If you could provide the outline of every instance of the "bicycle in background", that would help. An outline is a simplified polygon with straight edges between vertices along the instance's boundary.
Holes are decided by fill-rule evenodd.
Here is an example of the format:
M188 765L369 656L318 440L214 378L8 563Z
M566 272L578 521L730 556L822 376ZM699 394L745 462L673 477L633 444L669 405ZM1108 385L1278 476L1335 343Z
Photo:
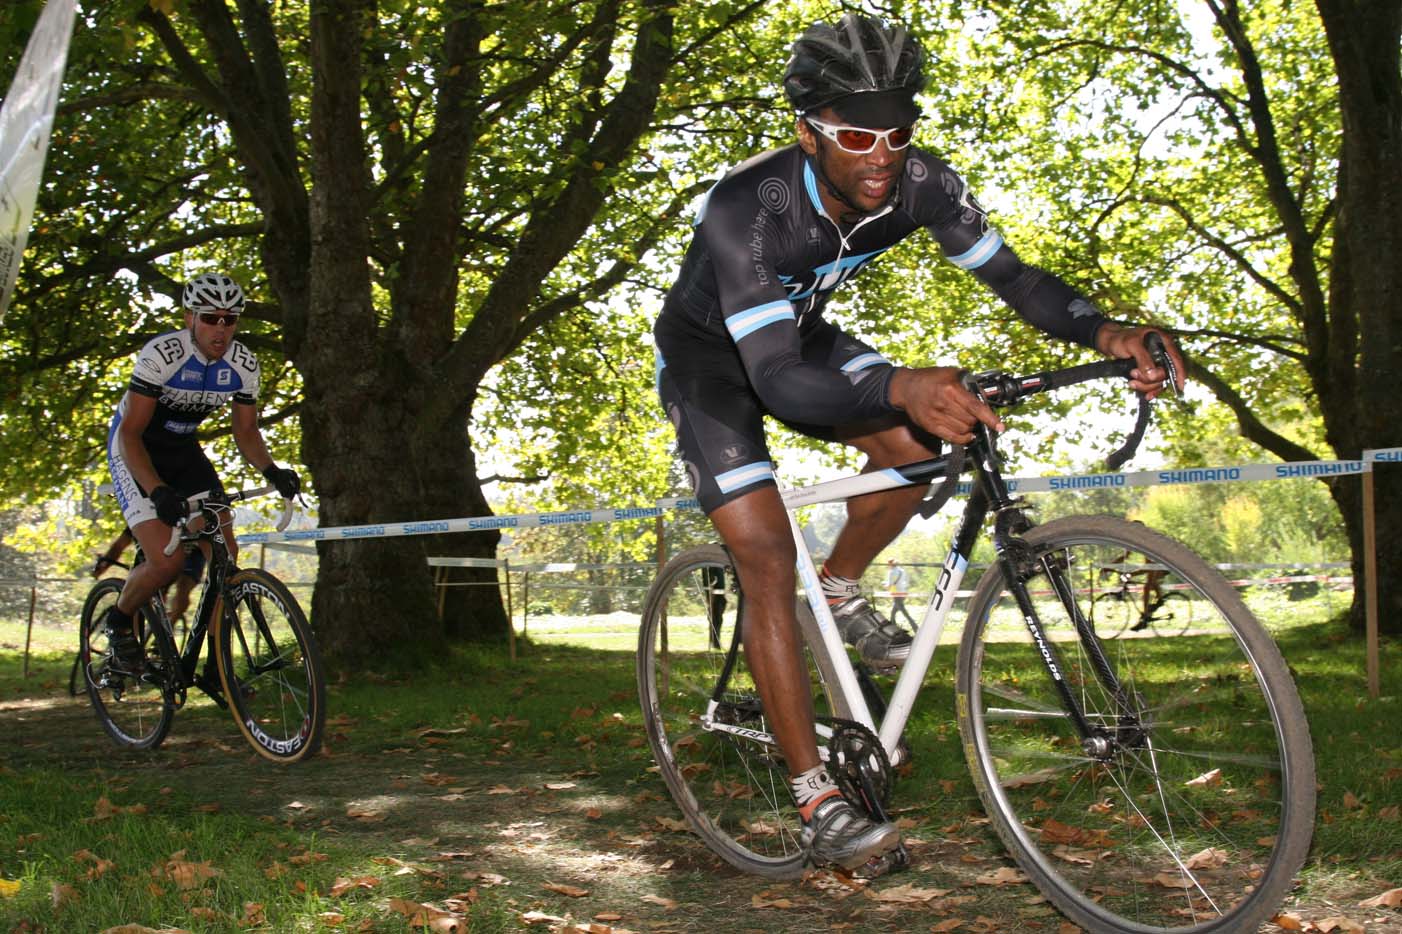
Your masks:
M1111 581L1111 586L1094 597L1089 611L1100 632L1107 638L1118 638L1127 633L1137 633L1151 627L1155 635L1182 635L1188 632L1192 624L1193 602L1188 593L1178 589L1165 589L1163 580L1168 570L1157 566L1137 566L1128 563L1129 554L1101 568L1100 581Z
M289 764L309 757L319 749L325 722L326 688L316 641L304 614L291 592L272 574L260 568L236 568L229 554L220 520L235 503L275 492L271 486L224 495L199 494L188 500L190 517L174 529L165 553L172 554L183 542L205 539L212 546L208 570L188 636L179 648L160 593L134 615L134 631L147 659L136 676L111 667L106 635L99 626L104 609L116 600L123 583L118 577L100 580L90 593L81 616L79 661L88 694L103 728L118 745L134 749L157 749L168 734L176 711L185 705L190 687L199 689L232 714L242 734L262 757ZM291 519L293 501L287 499L279 530Z
M985 810L1011 856L1043 894L1072 921L1093 932L1230 932L1254 930L1280 906L1310 845L1315 807L1314 759L1306 718L1288 668L1267 632L1220 573L1185 546L1137 523L1112 516L1070 516L1035 527L1004 479L993 435L981 424L966 452L976 480L906 662L888 695L861 662L854 666L835 628L801 532L791 517L804 595L796 598L818 716L819 750L846 797L876 820L886 822L899 768L919 767L904 732L986 518L998 560L980 578L965 615L956 664L956 715L968 766ZM694 830L716 854L743 871L780 879L798 878L809 864L785 766L742 649L743 592L726 548L710 544L681 553L665 565L645 597L636 670L644 719L654 758L673 798ZM1168 639L1155 627L1117 641L1091 612L1101 570L1120 563L1162 570L1161 588L1190 594L1196 608L1191 632ZM954 451L939 458L784 492L789 509L938 479L952 492L962 459ZM1009 406L1025 396L1091 379L1127 376L1133 361L1110 361L1018 378L998 372L972 377L969 386L992 405ZM903 847L867 868L873 876L909 863ZM1143 397L1136 441L1149 417Z

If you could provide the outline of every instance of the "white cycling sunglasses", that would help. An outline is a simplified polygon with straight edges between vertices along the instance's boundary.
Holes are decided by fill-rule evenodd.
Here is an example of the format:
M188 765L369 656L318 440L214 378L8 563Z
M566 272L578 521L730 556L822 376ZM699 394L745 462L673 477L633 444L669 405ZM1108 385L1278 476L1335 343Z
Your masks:
M844 151L855 154L866 154L873 151L879 141L885 141L887 148L892 151L898 151L908 147L913 139L914 124L883 130L876 130L843 125L829 124L811 117L804 116L805 120L811 127L832 140Z

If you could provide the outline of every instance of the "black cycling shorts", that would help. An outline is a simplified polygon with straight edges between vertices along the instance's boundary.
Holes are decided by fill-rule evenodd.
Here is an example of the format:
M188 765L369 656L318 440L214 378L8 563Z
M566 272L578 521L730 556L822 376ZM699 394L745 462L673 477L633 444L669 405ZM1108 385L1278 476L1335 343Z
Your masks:
M658 364L657 383L660 399L677 433L678 451L702 510L708 514L728 502L764 486L777 485L762 423L766 412L750 384L734 345L699 340L683 331L659 330L657 336ZM822 319L802 339L801 352L805 360L848 372L893 365L868 345ZM821 440L837 441L839 426L784 423L792 429Z

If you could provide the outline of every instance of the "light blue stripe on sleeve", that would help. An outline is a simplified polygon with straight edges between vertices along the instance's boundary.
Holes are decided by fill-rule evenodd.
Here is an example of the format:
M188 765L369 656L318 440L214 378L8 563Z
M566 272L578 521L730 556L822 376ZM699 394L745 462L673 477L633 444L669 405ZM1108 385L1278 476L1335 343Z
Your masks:
M949 257L950 261L961 268L967 270L977 269L990 259L1003 244L1003 237L995 230L989 230L971 249L959 255Z
M856 372L870 367L890 363L878 353L870 352L858 356L844 364L841 368L843 372Z
M772 465L768 462L756 462L715 476L719 489L724 493L729 493L749 485L773 479Z
M745 310L727 318L725 322L733 340L737 343L747 335L768 325L785 320L796 320L791 305L787 300L781 300Z

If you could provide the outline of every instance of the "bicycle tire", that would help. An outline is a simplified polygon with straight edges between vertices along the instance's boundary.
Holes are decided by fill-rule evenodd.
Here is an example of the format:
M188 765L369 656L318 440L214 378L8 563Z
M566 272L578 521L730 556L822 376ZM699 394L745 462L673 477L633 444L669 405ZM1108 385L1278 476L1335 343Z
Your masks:
M69 685L69 696L87 695L87 679L79 675L84 671L88 654L85 649L91 641L90 633L95 622L100 619L107 608L115 603L125 581L119 578L101 579L89 590L80 613L78 645L70 670Z
M1116 639L1128 630L1136 614L1134 608L1124 589L1101 592L1093 598L1090 608L1090 617L1096 628L1097 633L1103 638Z
M636 665L639 693L649 744L667 788L692 829L712 851L738 870L773 879L797 879L806 867L800 819L790 793L788 770L778 749L730 734L705 730L700 721L718 684L740 618L742 597L730 555L720 544L691 548L670 560L652 583L644 602ZM742 650L736 657L716 719L767 732L769 728ZM809 658L819 714L832 712L830 693ZM800 613L800 626L812 627L811 613Z
M241 569L228 578L215 610L217 630L215 649L221 686L237 726L247 741L264 758L285 764L301 761L315 754L320 749L326 714L326 688L317 643L302 610L286 585L261 568Z
M1306 718L1287 666L1269 635L1222 576L1183 545L1138 524L1108 517L1068 517L1034 529L1024 537L1037 560L1038 574L1027 583L1035 608L1060 659L1060 673L1094 723L1124 742L1097 758L1083 745L1029 636L1013 641L1012 615L1018 615L1000 569L986 574L972 599L957 662L956 685L959 726L976 787L997 833L1030 880L1072 921L1093 932L1253 931L1280 906L1310 846L1315 807L1314 761ZM1186 585L1198 605L1192 635L1164 639L1151 629L1101 646L1130 693L1128 709L1116 705L1091 671L1087 648L1071 629L1070 612L1047 585L1049 564L1065 575L1075 595L1085 594L1097 562L1128 551L1167 569L1166 586ZM1143 720L1143 734L1130 733L1126 712Z
M101 580L91 589L85 601L80 620L79 661L87 695L104 730L117 745L134 750L150 750L160 747L171 727L176 707L174 697L167 684L169 674L175 671L178 661L172 640L158 622L148 622L148 615L158 611L145 607L133 619L133 631L137 634L147 660L142 675L120 673L110 669L106 634L100 629L100 621L107 607L114 605L124 582L117 578Z
M1161 635L1176 636L1186 635L1192 627L1193 601L1186 593L1179 591L1165 593L1163 602L1153 615L1149 624Z

